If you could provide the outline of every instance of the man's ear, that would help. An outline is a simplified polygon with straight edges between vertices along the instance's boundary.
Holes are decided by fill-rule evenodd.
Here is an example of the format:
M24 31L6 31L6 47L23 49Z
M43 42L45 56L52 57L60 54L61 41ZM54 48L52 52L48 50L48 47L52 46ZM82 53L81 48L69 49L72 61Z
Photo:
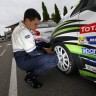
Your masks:
M26 23L29 23L30 21L27 17L25 20Z

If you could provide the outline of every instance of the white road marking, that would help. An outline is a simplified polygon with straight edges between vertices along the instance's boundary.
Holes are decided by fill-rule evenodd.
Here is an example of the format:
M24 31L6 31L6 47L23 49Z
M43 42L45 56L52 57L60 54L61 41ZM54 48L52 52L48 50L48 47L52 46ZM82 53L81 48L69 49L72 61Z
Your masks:
M4 50L0 55L0 56L4 56L3 55L5 52L8 46L12 45L10 44L11 43L7 44L5 49Z
M4 49L4 50L0 55L1 56L3 56L4 52L5 54L6 49Z
M6 44L9 46L10 45L13 45L9 43L10 44Z
M7 47L9 45L6 45L6 49Z
M4 56L2 55L4 54L6 50L8 45L6 45L6 47L2 53L1 52L0 56Z
M9 92L8 96L17 96L17 78L16 65L15 59L13 57L12 62L11 75L10 81Z
M1 45L0 47L2 47Z

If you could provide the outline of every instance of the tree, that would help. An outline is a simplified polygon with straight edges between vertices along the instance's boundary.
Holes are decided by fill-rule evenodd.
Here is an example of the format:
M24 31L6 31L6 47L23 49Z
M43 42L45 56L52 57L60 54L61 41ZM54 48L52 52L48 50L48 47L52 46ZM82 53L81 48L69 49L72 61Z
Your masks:
M55 13L52 13L51 16L51 20L55 21Z
M55 11L54 20L57 24L61 19L61 17L59 11L59 10L56 4L55 5Z
M64 10L63 15L64 17L66 15L68 11L67 12L67 8L68 7L64 6Z
M46 7L43 1L42 3L42 7L43 13L42 11L43 16L43 20L49 20L50 18Z

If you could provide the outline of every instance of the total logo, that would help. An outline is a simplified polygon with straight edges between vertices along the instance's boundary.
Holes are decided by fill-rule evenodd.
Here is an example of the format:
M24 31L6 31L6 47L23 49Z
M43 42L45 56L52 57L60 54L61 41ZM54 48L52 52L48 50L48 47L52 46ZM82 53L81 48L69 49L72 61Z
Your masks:
M96 73L96 67L88 65L89 64L85 64L85 68L84 69L91 71Z
M94 49L82 48L82 53L85 54L89 54L96 55L96 49Z
M93 24L90 24L83 26L80 27L80 34L90 33L95 32L96 32L96 23L91 23Z

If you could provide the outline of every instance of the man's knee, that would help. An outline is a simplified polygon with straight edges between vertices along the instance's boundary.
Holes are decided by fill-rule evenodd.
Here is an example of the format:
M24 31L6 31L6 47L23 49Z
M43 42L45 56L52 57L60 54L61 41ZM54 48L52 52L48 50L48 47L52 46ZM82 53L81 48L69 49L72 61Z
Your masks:
M49 60L49 61L54 63L57 64L58 62L58 57L56 55L52 55Z
M53 68L58 64L58 57L54 55L50 55L48 59L47 57L47 60L43 63L46 63L41 66L42 68L40 69L47 70Z

